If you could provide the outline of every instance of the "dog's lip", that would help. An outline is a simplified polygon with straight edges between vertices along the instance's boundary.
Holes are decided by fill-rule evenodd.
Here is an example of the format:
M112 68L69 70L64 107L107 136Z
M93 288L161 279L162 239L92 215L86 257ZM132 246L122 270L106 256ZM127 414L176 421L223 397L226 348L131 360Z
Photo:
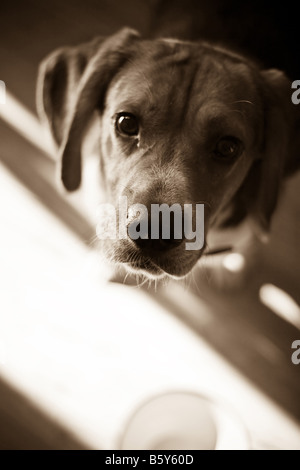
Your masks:
M168 265L164 266L164 265L157 264L150 259L147 258L146 260L141 259L133 261L129 261L124 263L128 268L134 272L138 272L150 275L159 278L159 277L168 276L175 279L180 279L186 276L186 274L190 271L191 267L187 267L187 269L182 272L178 272L177 265Z
M134 270L140 271L144 271L149 272L153 274L161 274L165 271L164 270L155 264L152 260L148 259L138 259L140 260L130 261L123 263Z
M172 278L179 279L184 278L191 270L199 258L190 260L192 262L184 263L175 263L172 257L154 259L139 252L139 256L131 260L132 259L123 260L122 263L131 271L137 273L143 273L147 275L153 276L157 278L164 276L168 276ZM200 253L203 254L204 246Z

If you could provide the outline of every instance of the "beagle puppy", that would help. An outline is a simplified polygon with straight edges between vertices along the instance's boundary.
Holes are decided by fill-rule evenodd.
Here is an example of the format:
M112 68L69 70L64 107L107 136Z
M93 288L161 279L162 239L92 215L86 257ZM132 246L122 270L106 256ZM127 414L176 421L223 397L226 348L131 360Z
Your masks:
M95 118L98 144L99 171L107 202L116 208L116 222L124 221L125 237L102 240L103 248L109 259L131 271L142 273L151 278L161 278L165 276L183 277L190 272L207 249L207 243L193 250L186 249L186 235L176 237L171 229L167 238L160 233L155 239L151 238L151 221L148 214L148 232L139 238L129 237L128 228L133 222L137 228L145 221L139 210L129 210L139 204L148 209L154 204L178 204L182 208L190 204L194 215L196 205L203 204L204 210L203 228L206 241L210 233L223 227L237 227L247 219L256 235L262 238L268 231L283 180L300 168L300 115L297 107L291 101L291 82L281 71L273 69L265 70L243 55L208 42L176 40L167 38L144 39L134 30L126 28L109 37L99 37L88 43L59 49L45 59L39 69L37 92L38 110L42 120L49 126L57 146L60 181L67 191L75 191L80 187L82 167L82 145L89 122ZM123 218L119 212L119 200L127 197L128 211Z

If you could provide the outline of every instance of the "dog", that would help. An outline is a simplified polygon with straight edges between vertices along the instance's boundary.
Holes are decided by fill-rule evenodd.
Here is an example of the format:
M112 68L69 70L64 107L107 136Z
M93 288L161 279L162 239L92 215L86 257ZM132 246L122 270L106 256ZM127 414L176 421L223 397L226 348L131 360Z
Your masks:
M50 129L57 146L60 181L68 192L76 191L81 185L82 145L89 122L95 118L98 137L99 171L107 202L117 207L119 198L126 196L129 208L141 204L149 210L152 204L192 205L194 213L196 204L204 204L204 224L205 240L213 230L239 227L245 220L249 221L255 236L263 239L270 229L271 218L276 206L283 180L300 168L300 115L297 107L291 103L291 81L280 70L263 68L243 55L225 47L204 41L188 41L169 38L143 39L138 32L129 28L124 28L109 37L99 37L88 43L59 49L45 59L39 67L37 91L38 113ZM103 241L104 249L111 260L131 271L142 273L150 278L184 277L192 270L207 249L207 243L197 250L187 250L184 235L177 239L171 229L169 239L160 236L153 240L149 234L134 240L128 235L120 239ZM144 220L139 211L128 211L124 223L127 227L134 222L138 226Z

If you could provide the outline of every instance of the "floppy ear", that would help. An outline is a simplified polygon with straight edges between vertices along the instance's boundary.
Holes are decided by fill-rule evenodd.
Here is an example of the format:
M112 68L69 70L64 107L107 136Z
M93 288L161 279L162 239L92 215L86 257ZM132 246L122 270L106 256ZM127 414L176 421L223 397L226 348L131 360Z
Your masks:
M290 82L282 72L273 69L261 72L263 80L262 89L263 94L264 116L264 136L262 154L260 164L255 168L259 173L256 184L258 184L258 190L255 202L252 209L252 215L259 228L264 232L268 232L270 227L271 217L276 207L281 185L285 172L285 167L287 162L290 157L290 151L291 125L288 106L291 102Z
M261 239L265 239L266 235L269 231L272 215L275 210L283 178L293 173L300 168L300 112L291 100L291 83L284 73L274 69L261 72L261 93L264 112L264 126L262 147L259 157L253 164L244 182L233 200L233 215L225 222L224 226L238 225L246 216L250 216L257 234Z
M63 184L67 190L74 191L79 187L81 180L81 146L83 135L95 109L102 107L106 90L112 78L124 64L131 54L133 44L139 36L135 30L125 28L108 38L97 38L91 42L74 48L63 48L56 51L46 58L40 66L39 70L37 88L37 108L41 119L46 121L59 148L60 164L60 173Z

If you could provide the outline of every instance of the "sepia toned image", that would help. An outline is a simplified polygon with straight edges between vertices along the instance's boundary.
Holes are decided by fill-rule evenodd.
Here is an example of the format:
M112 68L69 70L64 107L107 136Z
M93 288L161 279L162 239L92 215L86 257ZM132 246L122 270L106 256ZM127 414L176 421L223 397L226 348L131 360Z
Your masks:
M300 450L300 271L299 262L300 218L300 66L297 16L289 3L268 5L260 1L207 0L84 0L10 0L0 4L0 381L0 450L100 450L104 465L125 464L135 467L149 464L198 465L196 450ZM153 451L142 458L141 450Z

